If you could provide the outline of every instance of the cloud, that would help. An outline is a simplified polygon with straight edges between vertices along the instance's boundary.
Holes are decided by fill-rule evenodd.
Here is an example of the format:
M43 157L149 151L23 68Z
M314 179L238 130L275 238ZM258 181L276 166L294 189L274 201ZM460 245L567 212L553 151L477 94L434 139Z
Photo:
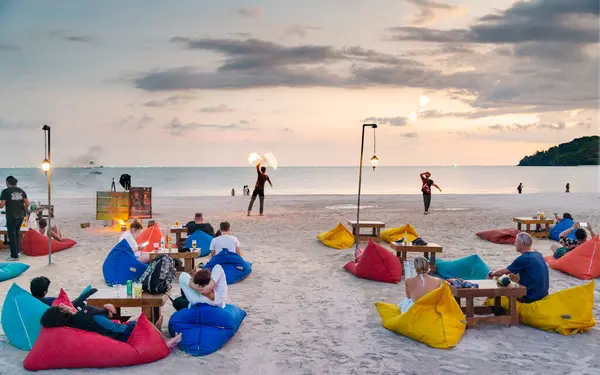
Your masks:
M599 38L598 27L598 18L600 11L600 3L596 0L536 0L534 1L518 1L506 10L479 18L477 23L466 29L459 29L445 30L415 27L397 27L389 29L392 33L391 40L406 41L420 41L450 43L515 43L535 41L553 41L573 43L598 43Z
M101 156L103 152L103 148L99 145L94 145L89 148L85 153L70 159L69 164L75 166L88 165L90 161L94 161L96 163Z
M236 8L236 13L242 17L247 18L256 18L260 17L262 13L262 9L260 7L256 6L244 6Z
M293 36L301 38L305 38L306 36L309 31L319 30L322 28L312 26L296 25L292 25L288 27L284 30L284 35L289 37Z
M188 103L196 98L196 97L192 95L178 94L179 95L174 95L161 100L152 100L145 103L144 106L149 107L167 107L176 106Z
M360 122L367 123L374 123L386 125L390 125L396 127L400 127L409 125L409 119L406 117L369 117L364 119Z
M234 32L229 34L230 35L232 35L244 38L251 38L252 36L252 34L248 32Z
M419 135L415 132L410 132L408 133L404 133L400 134L401 137L408 138L417 138L418 136Z
M34 122L27 122L20 120L4 120L0 119L0 130L9 130L18 131L31 130L35 128L39 124L34 124ZM42 125L39 125L40 130L42 127Z
M222 131L229 130L244 130L242 131L257 130L253 127L244 126L249 123L247 121L243 121L239 124L229 124L225 125L211 124L202 124L193 122L185 123L181 122L176 116L169 123L164 126L165 129L170 130L170 133L175 136L183 136L190 133L191 131L199 129L206 129Z
M50 36L58 38L64 41L91 44L95 43L95 38L90 35L78 35L70 34L66 31L62 30L54 30L50 32Z
M419 8L419 13L413 18L412 23L414 25L420 26L432 23L438 19L440 13L455 13L460 10L463 10L453 5L437 1L427 0L404 0L407 2Z
M0 51L4 50L5 51L15 51L20 50L20 47L13 45L4 43L0 43Z
M210 106L202 108L198 110L199 112L208 113L221 113L232 112L235 110L224 104L219 104L221 105L214 106Z
M515 123L511 125L505 125L499 124L493 125L488 127L488 129L493 131L508 132L518 132L532 130L541 130L545 129L558 131L566 129L567 127L565 122L560 122L556 123L547 124L541 123L537 123L521 124Z
M147 115L148 114L143 114L140 118L136 119L135 117L131 115L119 121L118 125L126 127L132 127L136 130L140 130L144 128L151 123L154 122L154 118Z

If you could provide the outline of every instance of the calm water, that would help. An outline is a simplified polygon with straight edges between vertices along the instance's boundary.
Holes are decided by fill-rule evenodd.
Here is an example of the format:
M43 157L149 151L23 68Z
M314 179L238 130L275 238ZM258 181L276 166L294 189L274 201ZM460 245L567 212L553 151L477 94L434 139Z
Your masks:
M364 168L362 194L420 194L420 184L419 173L426 169L432 173L432 178L442 189L444 193L455 194L514 194L519 181L524 184L524 193L553 192L563 192L566 183L570 181L572 193L597 193L599 184L599 166L571 167L524 167L502 166L500 167L380 167L374 172L369 168ZM189 196L220 196L229 195L232 188L236 189L236 195L241 195L243 184L253 189L257 172L251 167L233 168L102 168L102 175L92 175L88 169L59 168L52 171L53 198L95 198L95 191L108 191L114 176L118 192L123 190L118 181L121 174L126 173L132 175L132 186L146 187L151 185L154 197ZM275 188L267 187L267 195L322 194L356 194L358 183L358 167L282 167L276 170L268 169ZM1 180L12 174L20 180L19 185L26 190L32 199L44 199L46 195L46 178L41 170L30 168L0 169Z

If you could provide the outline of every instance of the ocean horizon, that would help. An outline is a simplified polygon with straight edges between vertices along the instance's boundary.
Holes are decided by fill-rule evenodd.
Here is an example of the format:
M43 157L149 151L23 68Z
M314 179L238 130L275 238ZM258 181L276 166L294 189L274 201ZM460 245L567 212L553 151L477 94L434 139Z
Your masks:
M597 193L599 185L599 166L561 167L473 166L424 166L379 167L374 171L366 165L363 169L362 195L420 194L421 183L418 174L426 170L432 173L432 178L446 194L516 194L516 187L521 182L524 186L523 194L564 192L566 183L570 183L572 193ZM91 169L81 168L56 168L52 170L52 198L95 198L97 191L109 191L114 177L118 191L123 191L118 180L123 173L131 175L132 187L153 187L153 197L229 196L233 187L237 196L243 194L243 186L247 185L252 191L256 178L255 169L251 166L241 167L144 167L139 168L109 167ZM267 169L275 188L266 185L266 195L356 195L358 187L358 167L281 167L276 170ZM47 195L45 174L38 168L0 168L0 175L2 179L9 175L15 176L19 181L19 186L26 190L31 200L45 200ZM103 172L100 174L90 174L94 171Z

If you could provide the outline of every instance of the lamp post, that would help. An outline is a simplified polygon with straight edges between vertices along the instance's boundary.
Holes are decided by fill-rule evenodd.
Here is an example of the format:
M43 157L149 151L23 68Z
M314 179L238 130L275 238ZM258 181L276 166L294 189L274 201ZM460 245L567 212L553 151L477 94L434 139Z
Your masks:
M358 194L356 227L355 240L355 258L358 253L359 242L360 236L360 205L361 195L362 173L363 164L364 142L365 128L369 127L373 128L374 140L374 154L371 160L373 170L374 172L378 164L379 160L375 154L375 130L378 126L375 124L363 124L362 128L361 149L359 167L359 177Z
M52 239L51 230L51 221L52 217L51 202L51 149L50 126L44 125L42 129L44 130L45 142L45 158L42 163L41 166L47 177L48 206L48 223L47 227L48 243L48 265L52 265L51 258L51 244Z

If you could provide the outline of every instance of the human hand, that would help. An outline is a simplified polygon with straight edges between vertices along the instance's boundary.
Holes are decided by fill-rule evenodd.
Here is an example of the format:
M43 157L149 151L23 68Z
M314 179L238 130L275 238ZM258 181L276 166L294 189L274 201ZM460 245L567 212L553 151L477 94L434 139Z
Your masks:
M580 228L579 222L574 222L573 227L573 228L577 229Z
M109 317L112 317L117 314L115 306L111 304L105 304L104 307L109 313Z

